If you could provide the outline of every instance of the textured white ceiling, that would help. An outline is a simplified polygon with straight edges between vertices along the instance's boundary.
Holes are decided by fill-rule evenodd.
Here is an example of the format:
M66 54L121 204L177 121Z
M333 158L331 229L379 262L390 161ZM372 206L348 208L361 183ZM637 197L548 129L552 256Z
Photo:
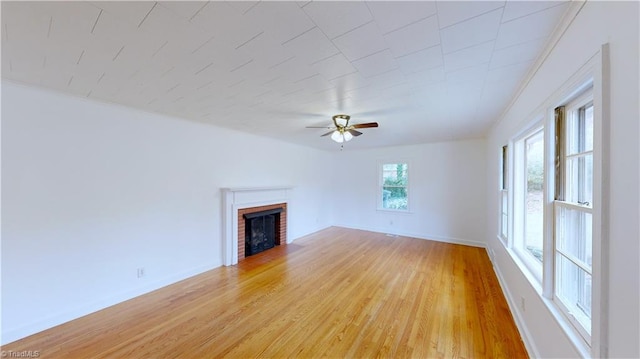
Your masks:
M332 114L350 113L353 123L375 121L381 125L348 143L345 147L357 148L409 144L481 137L504 109L566 10L567 1L439 1L435 2L419 1L261 2L229 1L198 2L2 2L2 77L97 100L111 102L325 149L340 148L327 137L319 137L325 130L304 128L310 126L329 125Z

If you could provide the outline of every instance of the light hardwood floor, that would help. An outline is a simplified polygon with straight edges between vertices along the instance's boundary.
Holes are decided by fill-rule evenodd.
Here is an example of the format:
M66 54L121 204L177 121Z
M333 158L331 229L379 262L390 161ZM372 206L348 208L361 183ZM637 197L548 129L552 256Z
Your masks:
M235 266L218 268L150 293L4 346L3 351L39 350L41 358L211 358L292 357L369 358L378 357L401 358L526 358L527 354L484 249L333 227L249 258Z

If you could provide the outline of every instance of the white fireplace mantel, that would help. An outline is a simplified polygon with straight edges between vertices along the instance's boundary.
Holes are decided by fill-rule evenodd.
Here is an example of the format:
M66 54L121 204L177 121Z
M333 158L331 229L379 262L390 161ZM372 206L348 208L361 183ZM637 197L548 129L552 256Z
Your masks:
M290 210L289 195L294 186L275 186L271 187L250 187L228 188L221 188L222 196L222 218L223 262L225 266L233 265L238 263L238 244L237 240L238 232L238 210L240 209L261 206L278 203L287 203L288 210ZM286 220L287 226L287 233L290 233L288 227L290 222Z

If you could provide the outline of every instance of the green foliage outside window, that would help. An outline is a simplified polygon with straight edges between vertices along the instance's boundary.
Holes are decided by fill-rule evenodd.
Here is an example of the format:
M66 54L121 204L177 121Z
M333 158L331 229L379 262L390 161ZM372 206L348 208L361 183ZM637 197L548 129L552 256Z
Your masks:
M527 161L527 189L530 191L542 191L544 183L543 152L544 149L543 146L538 144L538 145L530 147L528 150Z
M532 162L527 169L527 189L534 191L543 191L544 180L543 175L544 177L543 162L539 161Z

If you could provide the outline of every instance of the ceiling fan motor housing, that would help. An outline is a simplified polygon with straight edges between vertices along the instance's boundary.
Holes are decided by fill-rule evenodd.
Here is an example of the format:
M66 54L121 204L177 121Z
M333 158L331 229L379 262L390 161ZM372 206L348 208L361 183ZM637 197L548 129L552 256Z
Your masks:
M347 126L351 116L344 114L333 115L333 121L337 128L343 128ZM340 123L340 122L344 122L345 123Z

